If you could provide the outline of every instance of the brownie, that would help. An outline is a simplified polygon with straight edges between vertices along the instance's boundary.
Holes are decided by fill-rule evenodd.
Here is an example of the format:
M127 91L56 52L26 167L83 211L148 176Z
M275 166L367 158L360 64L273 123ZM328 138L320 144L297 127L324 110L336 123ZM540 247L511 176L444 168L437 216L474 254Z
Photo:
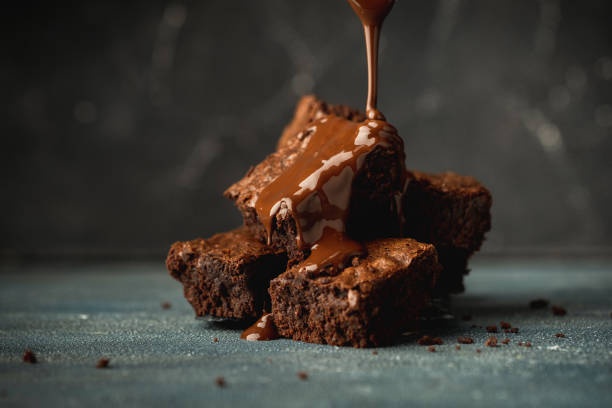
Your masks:
M400 138L394 138L385 144L377 145L368 155L353 180L348 219L346 223L347 234L353 239L362 241L390 235L399 235L399 221L396 197L401 194L405 177L403 144ZM345 107L328 105L311 97L305 97L298 104L295 117L282 136L277 151L268 156L256 166L251 168L243 178L228 188L223 194L233 201L242 214L245 226L262 242L267 242L267 232L257 214L255 207L258 198L262 191L280 175L300 159L310 138L308 126L309 120L329 114L338 115L348 121L361 118L357 112ZM308 256L309 248L299 248L297 237L297 231L294 218L290 211L278 211L272 223L270 244L275 250L286 250L290 259L301 260ZM297 129L301 129L298 133L294 133Z
M441 269L434 246L406 238L387 238L366 243L368 254L366 258L359 260L355 259L353 265L334 275L321 271L310 272L295 265L271 281L269 292L272 300L272 312L278 331L282 336L302 341L343 346L365 347L389 344L418 318L420 312L429 302L436 277Z
M467 273L467 263L470 256L479 249L484 240L484 236L491 226L490 210L492 199L490 192L474 178L449 172L438 174L428 174L409 170L403 201L403 212L405 219L404 234L420 241L434 244L438 252L439 260L444 268L437 285L437 292L443 294L463 291L463 275Z
M220 317L252 320L257 318L265 308L269 308L269 299L267 292L270 280L286 269L287 260L285 255L263 245L244 228L240 228L228 232L217 234L208 239L197 239L185 242L176 242L171 246L166 262L169 273L183 285L185 297L193 307L197 316L209 315Z

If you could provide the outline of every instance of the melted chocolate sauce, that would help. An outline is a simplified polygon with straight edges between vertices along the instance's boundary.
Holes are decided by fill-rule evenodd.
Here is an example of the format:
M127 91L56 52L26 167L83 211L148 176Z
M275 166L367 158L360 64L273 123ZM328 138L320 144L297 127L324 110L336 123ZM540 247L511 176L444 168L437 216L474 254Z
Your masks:
M390 11L394 4L394 0L347 0L360 19L364 30L368 68L368 94L366 106L366 116L370 119L386 120L381 112L377 110L377 82L378 60L378 46L380 33L383 21Z
M387 147L395 143L402 143L394 127L383 121L377 120L369 120L357 123L332 115L314 121L308 131L311 132L305 142L307 146L297 161L262 191L255 205L258 216L266 229L270 240L274 221L277 215L281 217L291 214L295 222L297 233L297 244L302 249L311 249L310 256L300 265L310 271L314 271L331 266L340 271L353 256L362 255L365 251L361 244L352 240L345 235L351 197L353 181L368 155L378 146Z
M276 339L280 337L277 332L272 315L273 314L265 314L250 327L243 331L240 338L249 341L263 341Z
M368 96L366 106L367 120L357 123L332 115L325 116L314 121L304 137L305 149L297 161L262 191L255 204L258 217L265 227L269 243L276 218L290 214L295 223L297 234L296 240L300 249L310 249L310 256L299 265L306 270L314 273L330 267L337 272L343 269L352 257L366 254L363 245L349 238L345 233L352 192L353 181L369 154L378 146L386 147L401 141L395 129L385 121L385 117L376 109L377 97L378 44L382 23L394 4L394 0L347 0L360 19L364 29L368 67ZM242 333L241 338L251 341L271 340L279 337L271 314L265 314L252 326Z

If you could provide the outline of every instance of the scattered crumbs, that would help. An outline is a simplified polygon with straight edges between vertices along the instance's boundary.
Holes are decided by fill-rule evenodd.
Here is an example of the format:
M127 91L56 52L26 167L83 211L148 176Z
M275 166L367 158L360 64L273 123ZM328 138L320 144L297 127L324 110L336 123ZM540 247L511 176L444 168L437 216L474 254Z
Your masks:
M523 342L521 341L520 341L516 344L519 346L523 346Z
M472 324L471 328L477 328L477 325L473 324Z
M24 351L23 358L23 362L34 364L37 363L37 359L36 356L31 350L27 349Z
M463 315L462 318L463 321L470 321L472 318L473 317L469 314L465 314L467 315Z
M456 347L456 350L461 350L461 347L458 345L456 345L455 349Z
M216 385L221 388L223 388L227 386L227 384L224 378L225 377L217 377L215 381Z
M416 342L420 345L439 345L443 344L443 342L440 337L431 337L426 335L422 337Z
M529 342L527 342L523 345L526 347L532 347L532 344Z
M161 304L161 307L164 309L170 309L172 305L171 304L171 303L166 301Z
M504 338L506 339L502 340L502 344L506 345L510 343L510 339L508 338Z
M481 353L481 349L476 349L477 354L478 353Z
M432 345L433 346L429 346L428 349L429 352L436 352L436 348Z
M372 351L373 356L374 355L378 355L378 352L376 351Z
M565 335L562 333L557 333L556 332L555 337L560 338L565 338Z
M492 336L488 338L485 343L485 346L490 347L497 347L498 340L496 337Z
M472 338L468 337L458 337L457 340L458 343L463 344L473 344L474 342Z
M297 373L298 378L302 380L307 380L308 378L308 374L305 372L301 371Z
M213 340L213 342L217 343L218 341L219 343L219 339L216 337L214 337Z
M541 299L536 299L529 302L529 304L530 308L535 309L541 309L546 307L549 305L549 301L545 299L539 298Z
M498 331L498 329L496 325L492 325L490 326L486 326L486 331L490 333L497 333Z
M100 358L97 363L96 366L96 368L102 369L103 368L107 368L109 367L110 359L108 358Z
M503 329L510 329L512 327L510 323L503 321L500 322L500 327Z
M511 327L510 332L515 334L519 332L519 328L518 328L514 327L516 328L512 328Z
M565 316L567 313L566 309L562 307L558 306L552 306L551 308L554 315L557 316Z

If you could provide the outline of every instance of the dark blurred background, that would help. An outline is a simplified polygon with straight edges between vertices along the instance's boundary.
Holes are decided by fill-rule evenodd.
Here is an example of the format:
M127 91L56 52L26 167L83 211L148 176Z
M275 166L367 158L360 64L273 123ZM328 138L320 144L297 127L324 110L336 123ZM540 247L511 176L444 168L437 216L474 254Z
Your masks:
M1 148L0 252L4 258L43 256L163 257L172 241L210 235L239 225L239 214L221 192L271 151L299 96L313 92L331 102L363 107L366 93L365 52L360 24L344 0L150 1L81 1L65 7L54 2L16 2L3 10L0 69L2 95ZM469 0L398 0L383 29L379 106L405 139L408 168L430 171L452 170L477 177L493 192L493 227L483 251L487 252L607 252L612 242L612 2L608 0L569 1Z

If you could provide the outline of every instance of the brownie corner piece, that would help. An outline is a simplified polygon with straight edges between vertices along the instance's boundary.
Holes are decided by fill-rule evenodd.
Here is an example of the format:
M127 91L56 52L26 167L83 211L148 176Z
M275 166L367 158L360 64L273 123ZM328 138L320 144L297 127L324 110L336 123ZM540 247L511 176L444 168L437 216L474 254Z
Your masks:
M197 316L209 315L219 317L241 319L255 319L269 303L267 291L270 280L285 269L287 260L285 255L269 248L259 242L243 227L229 232L217 234L208 239L199 239L183 242L176 242L171 247L166 260L166 265L170 274L183 285L185 297L193 308Z
M426 242L465 250L471 253L478 250L484 240L484 234L491 229L490 209L492 204L492 197L488 189L471 176L465 176L450 172L431 174L414 171L409 171L404 196L405 229L416 239Z
M260 241L267 242L268 238L271 246L277 249L286 251L291 259L301 260L308 256L309 249L297 245L298 231L293 214L289 211L277 213L272 221L270 235L259 218L255 207L262 192L282 174L300 160L312 136L312 132L308 129L314 120L329 115L334 115L346 122L356 122L366 119L362 114L343 105L329 105L313 96L306 96L298 103L293 120L286 128L278 143L277 150L269 155L261 162L249 170L243 178L232 185L224 192L224 196L232 200L243 216L244 224ZM405 159L403 143L399 137L395 143L381 143L374 146L365 157L352 182L349 218L346 224L346 229L350 237L357 240L367 240L385 236L395 236L399 234L396 198L401 192L404 179L404 163Z
M272 300L272 313L280 335L300 341L345 346L364 347L385 345L391 343L418 318L419 314L429 303L435 280L441 268L437 260L437 254L434 245L420 243L408 238L387 238L366 243L368 256L334 276L319 272L309 272L295 265L271 281L269 292Z
M452 172L432 174L415 171L408 171L403 203L403 212L405 217L404 234L420 241L434 244L438 252L438 258L444 269L436 286L436 296L445 296L451 293L464 292L463 275L468 273L468 261L472 254L480 248L485 238L485 233L491 229L491 214L492 196L488 189L473 177L460 175Z

